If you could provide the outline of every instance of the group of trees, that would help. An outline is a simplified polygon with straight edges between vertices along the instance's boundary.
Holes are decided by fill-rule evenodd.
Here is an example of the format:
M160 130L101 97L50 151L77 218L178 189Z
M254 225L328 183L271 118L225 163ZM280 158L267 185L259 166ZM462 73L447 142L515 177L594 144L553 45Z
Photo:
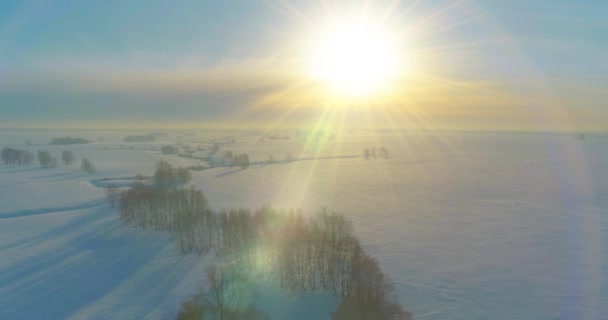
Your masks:
M56 158L51 155L48 151L43 150L39 150L37 154L38 161L42 167L56 167L58 162ZM86 158L83 158L81 164L81 169L86 172L91 174L96 171L92 162ZM62 154L62 160L65 165L70 165L74 162L75 158L71 151L63 151Z
M27 165L31 163L34 159L33 155L30 151L24 150L5 147L1 150L0 155L2 161L7 165L11 165L15 164L20 165Z
M350 287L348 275L354 254L353 253L356 244L352 235L352 225L342 216L322 211L315 217L306 222L300 215L288 215L282 231L279 235L283 243L278 260L280 280L283 285L293 290L315 290L320 289L329 290L342 296L350 295Z
M200 190L182 188L173 190L165 190L141 184L136 184L132 188L122 191L119 198L119 214L123 223L151 229L170 231L175 232L177 245L182 253L190 253L195 252L201 254L212 250L218 255L240 251L255 244L256 239L254 230L250 220L251 216L250 210L236 210L215 212L211 210L205 197ZM107 201L111 203L110 195L114 193L107 187L106 192Z
M206 200L201 191L192 189L164 190L145 185L141 183L137 183L132 188L125 190L120 193L119 201L120 207L119 212L121 220L126 224L130 224L145 228L151 228L170 231L184 230L188 228L187 224L194 220L194 215L203 216L209 208ZM181 247L182 252L189 252L193 251L193 246L182 239L183 244ZM106 189L106 196L110 193Z
M240 263L248 264L260 260L256 248L264 248L265 258L278 278L282 287L295 292L301 292L321 290L330 291L344 299L333 315L333 320L394 320L411 319L411 315L402 309L391 294L392 288L391 282L381 270L376 260L365 252L354 235L352 225L344 216L324 211L307 220L300 211L276 210L267 206L254 211L246 209L213 211L201 191L193 189L164 190L139 184L120 194L120 217L125 223L147 228L172 231L175 235L178 248L184 253L196 252L200 254L212 251L219 255L231 255Z
M389 154L388 149L382 146L383 147L375 148L377 147L370 148L366 148L363 150L363 154L366 160L371 159L369 158L374 158L378 157L387 158L389 157Z
M245 153L242 154L238 155L237 155L233 157L230 163L230 166L236 167L237 166L242 168L240 169L247 169L250 164L249 156Z
M164 161L160 161L157 165L155 174L154 175L154 183L157 188L170 188L179 185L184 184L190 181L192 177L189 169L182 167L175 167L171 166L168 162Z
M296 292L321 290L330 291L342 297L342 302L331 318L335 320L354 320L411 319L411 314L403 310L392 295L393 287L387 275L382 272L377 261L363 250L358 240L354 235L351 222L341 215L324 210L306 221L300 214L290 214L285 216L283 225L274 236L280 239L268 239L273 243L282 243L278 249L278 259L276 265L281 285Z

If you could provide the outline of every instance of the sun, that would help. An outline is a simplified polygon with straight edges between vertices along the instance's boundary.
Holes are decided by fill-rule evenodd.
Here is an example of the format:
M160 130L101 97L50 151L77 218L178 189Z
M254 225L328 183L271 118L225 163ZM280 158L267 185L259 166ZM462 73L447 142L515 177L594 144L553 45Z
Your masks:
M330 90L335 94L346 97L361 97L376 93L386 88L399 74L403 65L401 59L401 52L398 47L397 42L390 32L378 24L362 19L361 19L333 23L327 30L321 30L313 43L310 61L309 71L314 78L325 83Z

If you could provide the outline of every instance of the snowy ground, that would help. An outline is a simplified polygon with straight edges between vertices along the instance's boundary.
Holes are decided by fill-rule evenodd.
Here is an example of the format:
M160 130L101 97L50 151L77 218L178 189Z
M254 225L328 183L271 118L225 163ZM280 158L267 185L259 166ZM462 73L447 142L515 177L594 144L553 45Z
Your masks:
M608 138L575 139L566 135L406 133L379 135L357 134L322 142L310 142L260 139L255 136L235 136L235 142L221 147L234 153L247 152L254 161L265 161L270 156L283 161L288 153L307 160L254 165L247 169L221 168L193 172L193 185L203 190L214 208L257 207L268 204L278 207L296 207L312 213L323 207L346 214L354 221L357 236L395 282L399 301L419 319L448 320L493 319L602 319L608 312L608 277L608 161ZM210 141L230 134L174 135L153 143L127 144L120 141L123 132L69 132L72 137L96 138L104 135L104 143L68 146L47 146L50 137L67 134L54 132L0 132L0 146L47 150L59 157L61 150L72 150L78 160L88 156L99 172L89 176L75 166L52 168L0 166L0 319L129 318L167 319L175 312L180 300L198 287L209 259L177 254L168 236L121 225L112 209L104 203L95 179L152 173L155 162L162 158L181 166L198 165L200 160L161 155L157 148L177 142L207 147ZM364 148L387 146L391 158L368 160L358 157ZM281 320L281 311L273 310L276 319Z

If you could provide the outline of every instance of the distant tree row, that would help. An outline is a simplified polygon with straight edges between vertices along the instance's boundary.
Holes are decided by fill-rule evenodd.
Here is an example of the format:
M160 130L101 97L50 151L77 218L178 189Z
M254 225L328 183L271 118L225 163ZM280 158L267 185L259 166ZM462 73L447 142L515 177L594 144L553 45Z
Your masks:
M250 164L250 160L248 154L244 153L239 155L233 154L232 150L224 150L221 154L216 156L211 159L213 163L223 166L237 167L241 167L241 169L247 169Z
M2 161L7 165L11 165L15 164L20 165L27 165L31 163L34 159L34 155L30 151L24 150L5 147L1 150L0 155Z
M366 148L363 150L363 154L366 160L367 160L371 158L378 158L376 157L388 158L389 154L388 149L384 148L386 147L381 147L377 148L373 147L374 148Z
M172 146L164 146L160 148L162 149L161 150L162 154L178 154L179 152L179 148Z
M81 144L85 144L93 142L82 138L74 138L67 136L65 137L59 137L53 138L50 144L55 145L62 145Z
M155 135L151 134L146 134L148 135L134 135L126 136L124 137L124 141L128 143L137 142L152 142L156 140Z
M252 211L247 209L212 211L201 191L193 189L164 190L139 184L120 194L120 217L125 223L147 228L172 231L175 235L178 247L182 253L196 252L200 254L212 251L219 255L230 255L245 266L259 260L257 248L263 248L268 255L264 257L278 278L281 286L294 292L326 290L342 297L342 302L333 315L333 320L380 320L411 319L411 314L403 310L393 297L391 282L381 270L376 260L366 253L353 233L352 223L342 216L325 210L307 220L300 211L277 210L267 207Z
M242 168L240 169L247 169L250 164L249 156L245 153L238 155L233 157L230 163L230 166L236 167L237 166Z
M293 155L291 152L288 152L285 157L285 162L291 162L297 160ZM277 161L274 157L273 155L269 155L266 161L266 163L273 164L271 163L276 163Z
M21 165L27 165L32 163L34 159L34 155L31 151L10 148L4 147L0 153L1 155L1 159L5 164L10 165L14 164ZM56 167L58 164L58 160L45 150L38 150L36 154L36 158L38 162L42 167L49 168ZM75 161L75 157L71 151L62 151L62 162L66 165L70 165ZM86 172L90 173L94 173L95 169L92 163L86 158L82 159L81 169Z

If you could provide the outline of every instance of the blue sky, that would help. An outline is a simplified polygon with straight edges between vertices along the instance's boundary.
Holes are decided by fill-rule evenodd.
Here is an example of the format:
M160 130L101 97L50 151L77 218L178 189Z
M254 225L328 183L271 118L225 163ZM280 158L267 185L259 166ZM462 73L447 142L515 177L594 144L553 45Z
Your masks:
M255 106L255 101L285 87L295 77L285 76L297 55L298 42L325 12L341 12L360 7L361 1L174 1L160 0L104 1L38 0L22 1L2 0L0 4L0 126L23 126L89 124L109 125L135 121L156 123L167 120L173 123L220 122L242 123L252 119L268 119L280 106ZM390 10L390 19L397 28L414 30L411 47L423 53L425 79L436 79L437 83L450 83L452 87L419 81L413 101L440 126L459 129L602 130L608 121L608 96L605 89L608 84L608 2L555 0L517 1L402 1ZM314 119L316 108L298 110L294 119ZM368 1L381 12L394 1ZM427 96L441 96L445 99L432 99Z

